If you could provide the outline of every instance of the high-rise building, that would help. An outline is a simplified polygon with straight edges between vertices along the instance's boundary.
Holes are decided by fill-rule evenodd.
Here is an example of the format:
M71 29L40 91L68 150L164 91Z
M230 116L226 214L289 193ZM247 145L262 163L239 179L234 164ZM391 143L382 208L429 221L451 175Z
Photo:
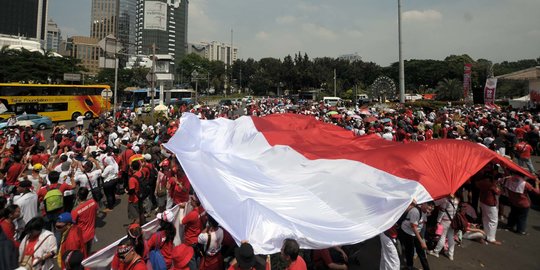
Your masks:
M46 39L47 29L46 31L47 24L48 0L8 0L6 1L2 1L0 5L0 34L16 36L21 36L38 40L44 45Z
M59 52L59 48L61 40L62 40L61 31L58 27L58 25L51 19L49 19L47 26L47 34L45 50L49 51L58 52Z
M100 40L111 34L114 36L117 36L117 25L116 27L118 12L118 0L92 0L90 37Z
M135 40L136 36L136 15L137 11L136 7L137 3L137 0L119 0L118 21L118 30L117 35L118 39L121 43L125 53L133 56L136 52Z
M174 59L179 59L185 55L187 50L188 4L189 6L189 0L137 0L137 16L136 21L137 27L136 34L137 54L152 54L152 45L155 44L156 48L156 54L168 54L174 57Z
M122 53L133 55L136 51L135 43L136 29L136 5L138 0L92 0L91 25L90 36L99 40L101 40L110 35L116 37L123 49Z
M231 44L215 41L210 42L200 42L196 44L189 44L188 49L188 53L194 53L199 55L211 61L215 61L215 60L224 62L226 66L230 65L236 61L238 56L238 48L233 46L231 50Z
M72 36L65 42L66 46L66 54L74 58L81 60L81 65L89 71L85 72L90 75L96 75L99 71L99 61L100 49L98 45L98 39L90 37L80 36Z

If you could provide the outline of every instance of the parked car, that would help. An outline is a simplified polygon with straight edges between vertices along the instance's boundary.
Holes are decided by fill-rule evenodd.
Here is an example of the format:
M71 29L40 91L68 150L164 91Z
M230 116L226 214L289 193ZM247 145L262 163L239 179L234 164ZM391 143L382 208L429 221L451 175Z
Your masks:
M48 128L52 128L53 124L53 123L50 117L43 116L35 114L26 114L24 115L20 115L16 117L18 122L19 121L30 121L34 124L32 126L33 128L42 130ZM5 120L0 121L0 129L4 129L7 128L7 119Z

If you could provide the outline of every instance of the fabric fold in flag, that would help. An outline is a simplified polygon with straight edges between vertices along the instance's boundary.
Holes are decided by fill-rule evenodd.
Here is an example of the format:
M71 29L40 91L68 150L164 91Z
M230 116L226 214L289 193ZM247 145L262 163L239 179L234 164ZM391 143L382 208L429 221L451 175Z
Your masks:
M337 245L358 243L377 235L393 225L413 199L421 203L445 196L453 192L486 164L495 159L514 170L527 174L520 167L489 150L469 142L444 140L406 144L390 142L372 136L356 137L351 132L335 126L317 121L312 117L289 114L275 115L264 117L242 117L236 120L220 119L202 121L192 114L184 114L178 131L165 146L175 153L205 208L237 241L248 240L259 255L279 252L284 238L295 238L303 248L319 249Z

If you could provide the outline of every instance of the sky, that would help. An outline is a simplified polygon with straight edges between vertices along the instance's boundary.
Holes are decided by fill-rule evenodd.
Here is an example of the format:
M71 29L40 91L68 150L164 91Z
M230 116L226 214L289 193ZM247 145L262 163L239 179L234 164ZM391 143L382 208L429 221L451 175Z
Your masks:
M398 37L397 0L189 0L188 39L189 43L216 41L231 43L231 28L233 32L232 44L239 49L239 58L253 58L257 60L266 57L282 58L300 52L307 53L309 57L337 57L344 54L357 53L365 61L370 61L385 66L398 61ZM402 0L403 55L405 59L442 59L453 54L468 54L474 59L486 59L497 62L536 58L540 57L540 0ZM64 37L75 35L89 35L91 0L51 0L49 4L49 17L59 24Z

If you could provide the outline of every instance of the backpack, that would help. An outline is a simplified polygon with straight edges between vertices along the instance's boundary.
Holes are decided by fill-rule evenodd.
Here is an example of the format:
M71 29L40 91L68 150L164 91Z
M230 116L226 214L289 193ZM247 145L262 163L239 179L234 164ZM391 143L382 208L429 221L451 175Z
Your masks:
M139 193L138 195L139 199L143 200L147 198L150 194L152 192L150 188L150 186L146 180L142 172L140 171L137 172L133 174L133 177L136 178L139 184ZM136 173L140 173L140 177L138 174Z
M403 221L408 220L410 220L407 217L408 213L414 208L415 208L419 211L420 217L421 219L422 213L421 208L417 205L415 205L415 206L405 211L400 217L396 223L397 228L400 228Z
M459 231L466 232L467 226L468 226L468 222L465 216L459 212L459 208L458 210L451 201L449 201L454 208L456 212L454 216L451 220L451 224L450 227L456 231L461 230ZM450 216L447 210L445 208L445 211L448 217L450 217Z
M162 197L167 195L166 180L167 182L166 176L163 172L159 171L157 174L156 189L156 196L158 197Z
M63 204L63 193L57 188L51 188L50 186L46 186L47 192L44 198L45 211L48 213L52 212L59 209L62 209L64 205Z
M455 231L459 231L466 232L468 226L468 222L465 216L462 214L458 212L456 212L455 216L452 218L450 227ZM449 216L447 211L445 210L446 211L448 216Z
M407 217L408 213L414 208L416 208L419 212L421 217L421 209L419 206L415 205L414 207L407 210L403 213L393 226L386 231L384 232L387 236L393 238L394 236L392 235L397 235L401 229L401 224L402 226L403 221L408 220Z
M151 265L153 270L167 270L167 268L165 260L160 250L163 243L161 234L160 232L156 232L155 234L159 240L159 244L153 249L149 252L149 261Z

